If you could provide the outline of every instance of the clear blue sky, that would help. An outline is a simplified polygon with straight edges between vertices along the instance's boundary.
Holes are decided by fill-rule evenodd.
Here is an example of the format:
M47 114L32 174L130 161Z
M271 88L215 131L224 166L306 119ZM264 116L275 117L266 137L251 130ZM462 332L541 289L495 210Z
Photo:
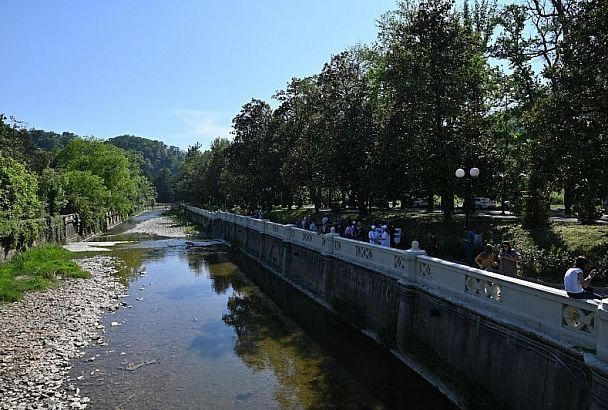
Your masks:
M245 103L254 97L269 101L276 90L283 88L291 78L317 74L330 56L358 43L372 43L377 35L376 21L384 12L396 8L395 0L102 0L95 1L68 0L4 0L0 16L0 111L26 123L27 127L59 132L68 131L84 136L107 138L124 134L131 134L158 140L184 148L198 141L206 148L216 136L229 136L231 120Z

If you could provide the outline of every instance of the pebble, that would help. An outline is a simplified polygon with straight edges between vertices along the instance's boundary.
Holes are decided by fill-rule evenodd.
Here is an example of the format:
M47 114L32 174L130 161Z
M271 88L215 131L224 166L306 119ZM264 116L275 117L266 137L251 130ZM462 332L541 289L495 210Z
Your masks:
M166 237L178 238L187 237L188 235L185 231L184 227L176 224L175 221L168 217L160 217L144 221L140 223L135 227L125 232L126 234L133 233L140 233L153 234ZM143 270L141 273L146 274Z
M91 279L65 279L61 286L41 292L26 293L21 301L0 305L0 401L0 409L85 409L90 403L90 398L80 396L80 389L75 390L69 376L72 359L80 358L84 355L83 348L92 343L105 343L99 332L104 332L104 327L99 321L104 312L117 310L120 306L118 296L125 293L125 289L113 275L116 259L108 256L97 256L77 261L84 270L91 272ZM94 361L95 356L86 360Z

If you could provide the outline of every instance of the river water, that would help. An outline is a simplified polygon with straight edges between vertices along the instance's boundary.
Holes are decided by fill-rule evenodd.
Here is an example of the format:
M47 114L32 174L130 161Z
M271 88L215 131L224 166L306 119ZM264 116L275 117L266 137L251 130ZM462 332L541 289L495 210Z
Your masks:
M223 244L213 240L196 240L205 247L186 248L184 239L170 239L141 235L119 236L115 230L99 240L129 239L135 242L116 246L112 253L122 261L121 278L129 286L128 297L121 299L128 306L104 317L106 344L87 348L85 356L74 365L71 372L82 395L90 398L89 409L228 409L232 408L265 409L368 408L373 409L450 409L455 407L433 387L373 342L318 308L303 313L308 319L298 324L284 314L247 276L247 269L258 269ZM139 217L134 223L159 215L152 212Z

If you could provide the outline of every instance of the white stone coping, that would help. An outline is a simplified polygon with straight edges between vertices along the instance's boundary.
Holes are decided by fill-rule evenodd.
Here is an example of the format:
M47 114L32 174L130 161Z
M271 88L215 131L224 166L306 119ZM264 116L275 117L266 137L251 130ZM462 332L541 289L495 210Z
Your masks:
M294 244L329 255L364 268L370 269L416 286L436 295L447 299L500 322L518 325L550 339L564 342L571 346L578 346L596 351L599 359L608 364L608 299L606 311L600 301L571 299L565 291L523 280L474 268L428 256L417 248L417 242L413 243L413 248L405 251L340 237L334 234L323 235L291 226L224 212L211 212L189 206L185 207L192 212L213 219L228 221Z

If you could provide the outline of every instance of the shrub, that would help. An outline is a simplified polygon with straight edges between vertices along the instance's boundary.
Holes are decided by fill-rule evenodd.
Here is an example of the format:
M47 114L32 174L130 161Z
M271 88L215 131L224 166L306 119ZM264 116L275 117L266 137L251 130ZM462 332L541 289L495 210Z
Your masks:
M538 278L559 282L563 280L563 276L566 270L572 265L573 255L565 249L553 246L548 249L544 249L522 250L520 261L520 271L523 276Z

